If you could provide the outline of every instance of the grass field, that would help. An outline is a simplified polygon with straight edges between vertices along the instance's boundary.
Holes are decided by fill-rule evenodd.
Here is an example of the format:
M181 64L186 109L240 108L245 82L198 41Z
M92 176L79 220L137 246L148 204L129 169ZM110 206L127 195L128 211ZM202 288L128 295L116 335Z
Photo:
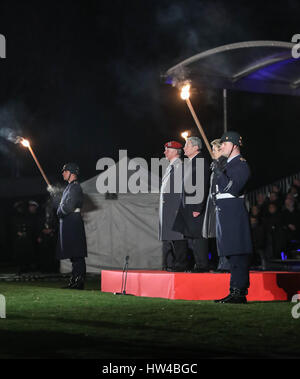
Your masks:
M65 282L44 281L36 282L0 282L0 293L6 297L6 319L0 319L0 331L1 337L0 358L91 358L95 359L140 358L164 359L169 358L191 359L212 358L292 358L300 357L300 319L294 319L291 314L293 304L289 302L255 302L245 305L219 304L209 301L190 301L128 296L118 296L100 291L100 279L88 281L84 291L68 290L61 289Z

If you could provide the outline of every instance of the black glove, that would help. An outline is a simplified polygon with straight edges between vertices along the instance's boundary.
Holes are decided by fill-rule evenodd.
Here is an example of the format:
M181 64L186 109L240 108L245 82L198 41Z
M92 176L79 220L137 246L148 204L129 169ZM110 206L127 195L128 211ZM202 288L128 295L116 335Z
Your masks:
M221 157L217 160L213 160L212 165L212 170L218 178L223 172L224 172L227 161L226 157Z
M227 157L223 156L220 156L218 160L218 164L219 164L221 170L224 171L227 164Z

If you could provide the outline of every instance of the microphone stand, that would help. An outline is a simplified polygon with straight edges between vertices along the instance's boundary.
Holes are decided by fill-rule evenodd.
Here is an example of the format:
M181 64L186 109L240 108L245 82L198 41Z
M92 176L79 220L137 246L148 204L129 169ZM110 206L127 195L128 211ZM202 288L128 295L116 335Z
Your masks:
M128 270L128 266L129 256L126 256L125 259L125 263L123 269L122 275L122 279L121 292L116 292L113 294L118 295L131 295L126 293L127 276Z

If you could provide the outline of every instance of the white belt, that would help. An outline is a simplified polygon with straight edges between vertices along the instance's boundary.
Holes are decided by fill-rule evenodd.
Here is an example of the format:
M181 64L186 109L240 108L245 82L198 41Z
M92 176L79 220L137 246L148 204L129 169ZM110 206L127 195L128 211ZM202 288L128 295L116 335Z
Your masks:
M79 208L77 208L73 211L77 213L81 211L81 209Z
M220 194L216 194L216 198L217 200L221 199L234 198L244 198L244 195L242 195L238 197L236 197L232 195L229 193L218 193Z

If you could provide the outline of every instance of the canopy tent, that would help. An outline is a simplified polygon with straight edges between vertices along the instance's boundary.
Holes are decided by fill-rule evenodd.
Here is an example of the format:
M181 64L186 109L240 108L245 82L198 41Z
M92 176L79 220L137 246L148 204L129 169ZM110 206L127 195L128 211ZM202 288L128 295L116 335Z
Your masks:
M292 56L292 48L296 45L290 42L272 41L250 41L230 44L208 50L195 55L177 64L166 71L165 75L167 83L176 85L186 80L191 80L195 86L203 84L213 87L264 93L295 95L300 96L300 59L297 59Z
M260 93L267 93L300 96L300 59L293 58L292 50L296 45L290 42L272 41L249 41L230 44L218 47L202 52L180 62L166 71L164 75L166 83L179 86L184 82L188 80L192 81L193 87L199 87L204 86L223 89L224 125L224 131L227 131L227 90L236 90Z
M88 254L86 261L88 273L98 273L102 268L117 269L123 268L126 256L129 256L129 269L160 269L162 256L161 243L158 239L159 178L152 175L156 187L151 186L149 182L150 173L143 167L139 168L140 182L147 183L149 193L116 193L115 200L104 194L99 193L97 189L97 182L103 182L110 172L115 172L117 181L119 184L119 173L120 161L99 175L81 183L85 198L84 205L82 212L86 231ZM61 265L61 272L71 272L71 267L69 260L62 260ZM134 174L135 170L127 170L128 179Z

